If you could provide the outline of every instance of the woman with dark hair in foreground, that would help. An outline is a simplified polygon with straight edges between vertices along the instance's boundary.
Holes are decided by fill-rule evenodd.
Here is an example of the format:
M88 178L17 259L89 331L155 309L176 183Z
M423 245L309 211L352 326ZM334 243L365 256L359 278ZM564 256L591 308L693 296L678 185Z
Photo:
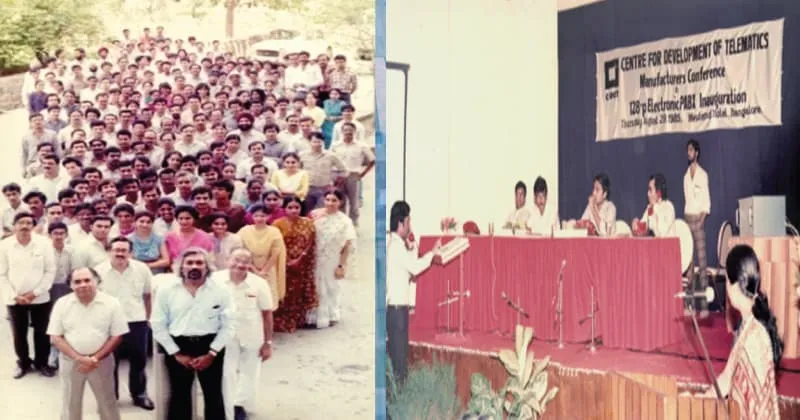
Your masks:
M745 245L738 245L731 250L726 261L728 279L727 290L728 301L732 308L740 313L742 320L739 330L739 336L730 354L725 368L718 378L720 390L724 396L731 395L741 408L743 419L758 420L779 420L779 411L775 377L777 368L783 352L783 344L778 335L776 319L769 306L767 298L760 289L761 278L758 259L753 249ZM710 396L714 395L713 387L706 394Z

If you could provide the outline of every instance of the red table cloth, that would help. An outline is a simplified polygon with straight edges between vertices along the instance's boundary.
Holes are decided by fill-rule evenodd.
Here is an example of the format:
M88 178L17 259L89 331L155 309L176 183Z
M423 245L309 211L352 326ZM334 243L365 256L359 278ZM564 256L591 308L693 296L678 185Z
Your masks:
M434 266L417 278L416 310L410 325L411 330L447 329L447 311L450 310L450 328L458 331L460 306L463 302L464 333L472 331L506 334L512 333L518 316L501 298L503 292L531 315L521 323L533 327L536 339L559 340L553 301L558 289L556 280L563 261L567 261L563 276L563 336L565 342L589 342L591 321L580 323L590 312L590 286L594 285L596 308L596 337L602 337L604 347L651 351L685 339L682 324L682 301L673 297L681 288L680 250L678 238L524 238L485 236L469 237L470 249L444 267ZM447 298L449 291L458 292L463 281L463 291L469 290L471 297L444 307L436 306ZM430 250L438 237L422 237L419 244L422 252ZM444 244L453 237L442 237Z

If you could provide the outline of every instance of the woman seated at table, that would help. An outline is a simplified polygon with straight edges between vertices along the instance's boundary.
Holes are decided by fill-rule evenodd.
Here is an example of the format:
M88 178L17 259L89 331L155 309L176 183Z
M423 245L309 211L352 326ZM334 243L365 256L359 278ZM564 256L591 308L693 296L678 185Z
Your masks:
M647 195L649 203L643 214L641 219L634 218L632 222L632 229L635 236L647 236L664 237L674 235L675 212L673 204L667 198L667 186L665 177L659 173L649 177Z
M580 220L576 222L573 220L568 222L569 227L583 228L588 229L590 235L596 235L602 237L609 237L614 236L615 232L616 216L616 206L609 200L610 192L610 180L607 174L603 173L598 173L593 180L593 189L591 194L588 199L588 204Z
M738 245L730 251L726 260L726 268L728 280L726 291L731 307L741 315L742 321L738 338L728 358L727 364L717 379L722 396L731 396L740 406L743 419L756 420L779 420L779 411L775 373L783 352L783 343L779 337L775 316L769 306L767 298L760 289L761 282L759 262L754 250L746 245ZM715 391L713 387L706 392L706 397L716 397Z

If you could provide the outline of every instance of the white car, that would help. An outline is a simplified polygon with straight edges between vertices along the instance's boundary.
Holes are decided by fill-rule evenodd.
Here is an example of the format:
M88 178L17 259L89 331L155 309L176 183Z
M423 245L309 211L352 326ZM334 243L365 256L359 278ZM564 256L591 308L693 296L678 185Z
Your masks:
M333 48L329 43L324 40L311 40L304 38L294 38L292 39L269 39L252 45L249 50L249 57L258 60L281 60L289 54L307 51L312 59L321 54L333 55Z

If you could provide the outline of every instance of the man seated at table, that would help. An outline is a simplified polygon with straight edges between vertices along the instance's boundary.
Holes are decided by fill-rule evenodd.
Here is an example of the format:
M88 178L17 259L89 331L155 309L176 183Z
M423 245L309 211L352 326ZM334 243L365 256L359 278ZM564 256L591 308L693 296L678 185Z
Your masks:
M525 206L527 193L527 187L523 181L518 181L515 186L515 210L510 213L503 227L504 229L515 230L524 229L531 213L529 209Z
M576 222L573 220L568 223L570 227L587 228L590 233L602 237L611 237L615 235L616 213L616 206L609 200L610 192L610 180L607 174L603 173L598 173L593 180L593 187L592 192L588 199L588 204L580 220Z
M632 223L632 228L636 236L648 236L662 237L671 236L675 233L673 227L675 219L675 212L673 204L668 200L666 179L663 174L657 173L649 178L647 194L649 204L643 214L641 219L635 218Z
M557 228L558 222L558 217L555 205L547 200L548 190L546 180L540 176L536 178L533 185L534 205L527 223L529 233L536 236L551 236L554 228Z

